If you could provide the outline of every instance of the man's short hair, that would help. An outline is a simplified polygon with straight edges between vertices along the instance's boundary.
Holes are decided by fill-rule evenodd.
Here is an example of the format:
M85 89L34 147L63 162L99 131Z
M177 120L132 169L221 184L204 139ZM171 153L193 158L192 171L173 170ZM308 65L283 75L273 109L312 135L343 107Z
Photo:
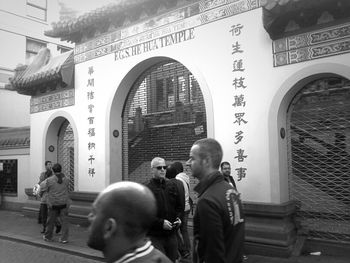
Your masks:
M176 177L177 173L176 168L170 165L169 165L166 170L166 172L165 177L169 179L172 179Z
M199 155L201 159L210 158L212 162L212 167L216 169L219 169L223 154L222 148L218 141L214 139L210 138L206 138L198 140L193 144L199 146Z
M45 165L46 167L48 163L53 163L50 161L45 161Z
M177 174L181 173L185 170L183 170L183 166L181 162L174 162L168 166L166 170L166 174L165 177L169 179L175 178Z
M170 165L170 166L174 168L175 169L177 174L178 174L184 171L183 166L181 162L175 162Z
M220 167L222 170L224 165L229 165L230 167L230 163L226 161L225 161L221 163Z
M156 167L160 164L158 163L165 163L165 159L164 159L160 157L156 157L152 159L151 164L151 168Z

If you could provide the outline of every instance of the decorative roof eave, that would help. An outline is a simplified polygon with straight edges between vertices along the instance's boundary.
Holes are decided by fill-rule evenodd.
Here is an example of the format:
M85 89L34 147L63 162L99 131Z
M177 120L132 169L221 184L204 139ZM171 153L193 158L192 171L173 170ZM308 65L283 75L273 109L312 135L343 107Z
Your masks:
M192 2L196 0L116 0L116 3L112 3L106 6L97 9L80 16L76 19L60 21L52 24L52 29L44 32L46 36L59 38L64 41L70 41L75 43L79 43L85 40L101 34L123 26L131 22L137 21L140 17L153 15L161 10L163 11L184 3Z
M30 147L30 129L29 125L24 127L14 128L4 128L0 129L0 150L17 149L22 148L26 148Z
M297 34L313 27L325 26L340 20L350 19L350 0L261 0L261 5L263 9L263 21L264 27L270 36L271 40L275 40L292 34Z
M50 50L46 48L41 50L30 65L26 66L20 66L15 69L15 76L10 79L11 87L6 87L9 89L16 90L19 94L28 95L34 95L40 89L50 86L56 87L59 84L64 87L71 84L73 79L74 68L73 51L66 52L56 57L51 57Z

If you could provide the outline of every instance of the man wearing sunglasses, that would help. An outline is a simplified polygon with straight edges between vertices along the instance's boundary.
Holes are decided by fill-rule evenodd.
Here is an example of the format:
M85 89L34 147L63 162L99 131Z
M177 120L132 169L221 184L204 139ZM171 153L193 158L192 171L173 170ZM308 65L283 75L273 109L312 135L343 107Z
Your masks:
M166 169L165 159L156 156L151 162L151 169L152 177L147 184L148 188L153 192L157 202L157 217L149 232L149 236L152 241L153 245L167 255L169 259L175 262L178 257L178 248L176 235L176 231L181 223L179 217L184 208L181 201L181 197L175 184L175 183L165 177Z

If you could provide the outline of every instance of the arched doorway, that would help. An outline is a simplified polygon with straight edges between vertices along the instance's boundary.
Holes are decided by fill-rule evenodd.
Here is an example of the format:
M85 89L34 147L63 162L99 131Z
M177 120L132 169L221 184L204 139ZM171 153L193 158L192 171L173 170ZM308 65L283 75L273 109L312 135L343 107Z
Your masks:
M74 184L75 186L75 162L74 157L75 151L74 146L75 142L74 133L72 127L70 123L65 117L59 116L60 117L55 117L49 125L47 130L46 137L45 157L44 161L50 161L53 163L59 162L62 166L62 172L70 179L70 183L69 188L71 192L75 190Z
M150 67L140 75L131 88L124 107L123 114L123 126L122 130L123 142L123 179L139 182L143 182L150 178L150 162L153 157L160 156L166 159L167 162L180 161L184 163L188 158L189 151L194 141L207 137L207 127L205 107L202 92L196 79L192 73L179 62L172 60L165 60Z
M287 128L288 132L289 191L290 199L299 201L300 207L296 217L310 239L350 243L350 230L349 226L350 212L350 80L336 76L329 76L312 81L305 85L295 96L288 109L288 120Z
M62 166L62 171L70 180L69 189L70 191L74 191L74 134L71 126L68 120L65 120L61 125L59 129L58 136L58 141L57 143L58 147L57 158L57 162L61 164Z

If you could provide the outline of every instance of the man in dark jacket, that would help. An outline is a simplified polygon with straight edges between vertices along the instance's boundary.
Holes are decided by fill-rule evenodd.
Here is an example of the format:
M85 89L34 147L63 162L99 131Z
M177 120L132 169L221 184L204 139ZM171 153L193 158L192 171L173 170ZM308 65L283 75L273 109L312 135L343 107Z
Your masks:
M176 235L176 231L181 223L180 215L184 208L178 189L175 183L166 178L165 179L166 168L165 159L156 156L151 162L151 168L153 177L147 184L147 186L153 193L157 202L157 217L155 222L151 227L149 231L149 237L151 238L153 245L161 251L165 253L168 258L174 262L178 257L178 248Z
M236 188L237 189L235 182L232 176L231 175L231 166L229 162L223 161L225 162L222 162L220 166L221 168L221 172L224 177L225 181L226 181Z
M213 139L203 139L195 142L190 151L190 158L187 163L192 168L192 175L200 181L194 190L198 193L198 201L194 218L194 223L193 262L228 263L235 263L242 262L243 255L244 235L244 217L242 211L242 206L239 194L234 187L227 183L218 169L222 158L222 149L219 143Z

